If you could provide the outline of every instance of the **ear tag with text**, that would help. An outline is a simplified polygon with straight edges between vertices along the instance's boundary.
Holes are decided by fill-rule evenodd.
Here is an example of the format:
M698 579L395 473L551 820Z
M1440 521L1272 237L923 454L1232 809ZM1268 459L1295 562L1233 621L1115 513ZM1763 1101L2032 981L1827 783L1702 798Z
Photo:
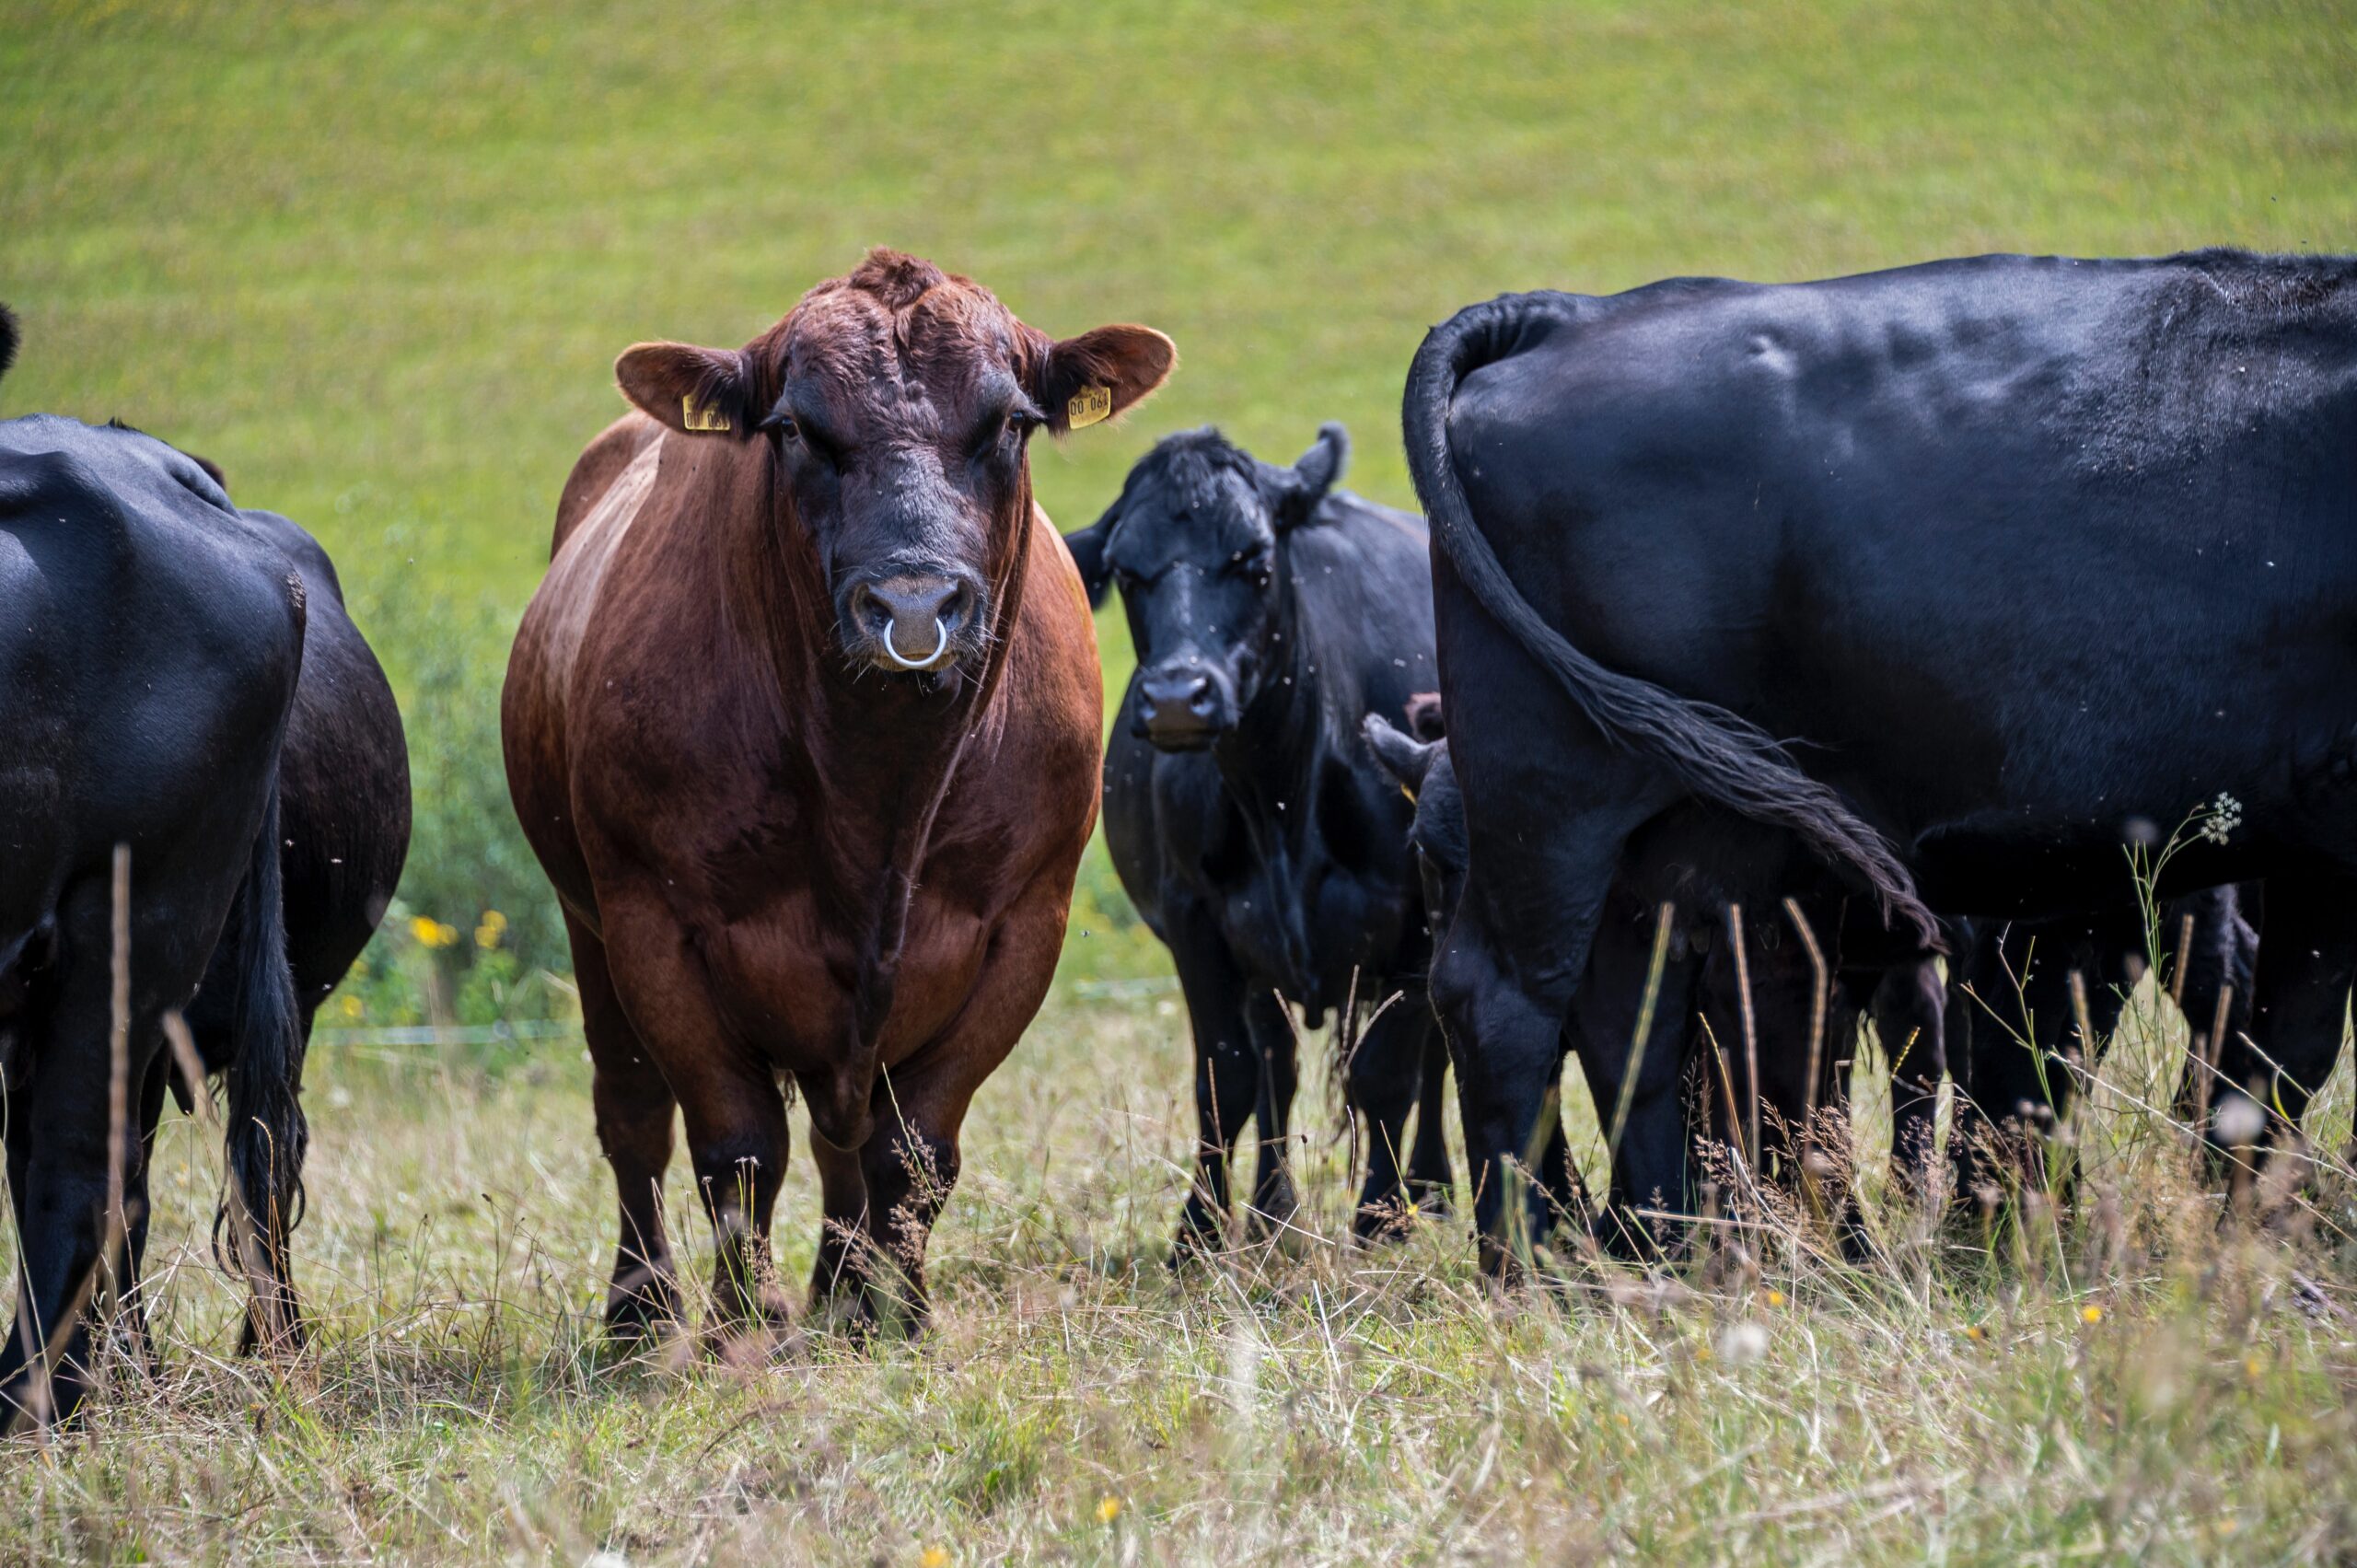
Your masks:
M712 406L700 404L691 393L682 397L682 427L689 432L730 432L732 425L726 415Z
M1103 386L1090 386L1083 389L1069 400L1067 410L1068 429L1079 429L1101 422L1109 416L1112 407L1110 389Z

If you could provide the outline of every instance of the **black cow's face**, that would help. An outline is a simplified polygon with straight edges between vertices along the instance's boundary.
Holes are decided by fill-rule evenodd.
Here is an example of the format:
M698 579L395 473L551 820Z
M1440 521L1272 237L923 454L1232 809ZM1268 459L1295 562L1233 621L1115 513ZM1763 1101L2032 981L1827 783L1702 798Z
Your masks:
M1328 425L1307 455L1290 469L1262 464L1208 430L1167 438L1132 470L1119 501L1094 527L1067 540L1096 596L1108 580L1119 585L1139 660L1131 718L1135 732L1163 751L1201 751L1230 729L1285 664L1291 619L1286 537L1311 520L1346 460L1347 438L1339 426Z

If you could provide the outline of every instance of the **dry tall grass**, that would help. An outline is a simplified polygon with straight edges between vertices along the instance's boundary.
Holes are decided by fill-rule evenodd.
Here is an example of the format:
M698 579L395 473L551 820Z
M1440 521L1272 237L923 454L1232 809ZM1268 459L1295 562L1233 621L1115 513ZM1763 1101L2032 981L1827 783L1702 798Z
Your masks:
M2148 986L2078 1123L2079 1202L1967 1240L1930 1232L1883 1189L1884 1151L1860 1139L1876 1256L1852 1266L1800 1218L1736 1214L1707 1254L1668 1273L1573 1263L1561 1285L1500 1296L1474 1276L1465 1240L1441 1223L1379 1251L1349 1247L1341 1136L1325 1107L1304 1106L1302 1228L1287 1247L1174 1281L1163 1266L1191 1123L1183 1019L1170 1000L1051 1008L975 1109L962 1184L935 1242L936 1328L929 1341L865 1348L812 1333L753 1365L670 1356L623 1365L603 1350L596 1321L616 1225L575 1044L496 1075L412 1054L325 1047L312 1063L310 1205L296 1263L320 1331L284 1374L231 1355L242 1303L207 1250L218 1146L176 1119L160 1139L152 1268L165 1372L151 1384L115 1363L81 1430L0 1458L0 1561L598 1562L1585 1561L1639 1556L1723 1562L2317 1561L2355 1539L2357 1186L2339 1165L2247 1222L2223 1222L2154 1107L2178 1025ZM815 1239L816 1183L797 1160L781 1210L781 1266L798 1280ZM1575 1135L1592 1164L1601 1152L1593 1111L1574 1091ZM2315 1124L2348 1126L2345 1073ZM702 1239L684 1179L674 1182L683 1235Z

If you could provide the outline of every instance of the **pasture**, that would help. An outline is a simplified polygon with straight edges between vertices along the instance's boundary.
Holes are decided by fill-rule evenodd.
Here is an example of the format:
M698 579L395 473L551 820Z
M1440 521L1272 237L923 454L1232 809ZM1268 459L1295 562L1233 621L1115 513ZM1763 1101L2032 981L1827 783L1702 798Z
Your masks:
M439 1050L323 1038L306 1083L315 1137L295 1266L319 1317L319 1345L282 1377L232 1357L237 1299L205 1254L219 1154L174 1116L158 1153L159 1382L113 1382L75 1434L0 1452L0 1562L1575 1561L2318 1561L2357 1540L2357 1183L2337 1160L2351 1102L2345 1065L2311 1124L2337 1130L2314 1191L2261 1191L2223 1226L2153 1103L2180 1024L2148 985L2083 1118L2081 1204L1979 1237L1934 1236L1884 1187L1874 1104L1858 1115L1876 1254L1852 1265L1796 1216L1732 1227L1695 1262L1657 1277L1575 1261L1562 1289L1493 1296L1446 1225L1376 1253L1343 1246L1346 1145L1310 1051L1295 1244L1176 1281L1161 1266L1186 1179L1188 1046L1166 960L1092 851L1055 998L974 1109L963 1179L935 1241L936 1333L921 1345L797 1339L763 1366L614 1360L595 1321L615 1226L553 908L505 803L495 705L509 635L543 564L555 493L581 444L620 412L612 356L647 337L736 345L877 242L970 273L1048 331L1137 319L1178 341L1178 374L1129 421L1036 449L1039 497L1063 528L1088 523L1155 436L1213 420L1264 459L1289 462L1327 418L1356 436L1352 488L1407 505L1397 427L1399 378L1426 325L1505 288L1608 290L1685 272L1794 279L1986 250L2136 254L2218 242L2283 250L2357 249L2357 13L2345 5L1712 6L872 7L48 6L0 0L0 285L28 340L0 409L122 417L220 462L239 501L285 512L320 535L404 702L417 784L417 840L395 918L323 1020L335 1027L533 1025L520 1036ZM815 1239L816 1188L798 1155L780 1213L780 1269L798 1290ZM1109 696L1129 668L1119 611L1098 617ZM1594 1114L1575 1091L1573 1135L1592 1177L1603 1156Z

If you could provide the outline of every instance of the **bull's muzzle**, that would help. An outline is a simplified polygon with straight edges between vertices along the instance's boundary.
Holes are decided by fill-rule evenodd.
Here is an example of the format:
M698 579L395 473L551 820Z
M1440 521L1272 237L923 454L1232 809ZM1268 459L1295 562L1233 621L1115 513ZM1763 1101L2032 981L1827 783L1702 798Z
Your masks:
M899 573L857 585L850 596L851 618L871 660L884 668L901 671L935 671L957 662L958 635L971 619L979 596L970 582L945 574Z

